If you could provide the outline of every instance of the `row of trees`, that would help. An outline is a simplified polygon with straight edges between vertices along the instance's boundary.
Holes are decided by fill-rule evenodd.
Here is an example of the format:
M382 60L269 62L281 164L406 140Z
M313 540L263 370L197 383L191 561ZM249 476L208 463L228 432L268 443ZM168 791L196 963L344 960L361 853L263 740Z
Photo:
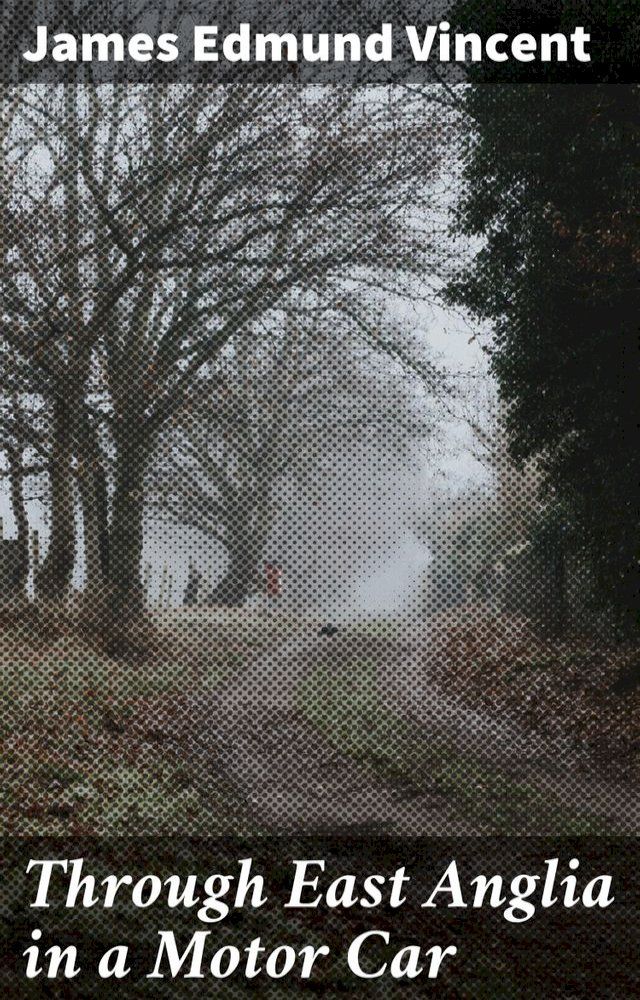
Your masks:
M226 553L226 570L213 589L196 588L200 573L193 564L188 599L207 596L210 603L240 605L264 583L261 572L275 533L290 534L289 561L296 550L293 526L287 531L287 509L291 507L292 493L324 495L323 485L347 446L371 457L377 452L401 456L432 435L436 420L429 403L405 368L354 331L348 316L336 315L333 327L298 308L293 316L283 315L275 328L257 331L220 357L214 378L218 392L207 378L199 388L200 395L160 439L150 467L147 492L149 515L156 514L198 531ZM376 325L388 349L400 335L388 321Z
M29 565L24 483L40 477L51 538L34 585L45 601L65 601L82 546L89 602L123 621L141 611L143 596L140 568L145 516L160 514L195 527L225 547L229 569L210 598L238 604L250 593L288 481L320 474L338 437L399 449L434 428L427 397L450 396L437 369L407 343L407 332L384 320L386 296L430 296L424 277L440 283L452 273L451 247L435 222L433 183L443 174L453 115L420 91L272 87L87 87L7 89L2 95L2 151L0 292L2 296L0 429L19 542L14 587L23 594ZM490 537L541 543L553 556L559 609L566 556L585 568L594 600L624 629L633 628L638 588L638 453L632 443L637 429L638 183L638 87L555 88L521 85L462 89L455 114L463 116L464 190L453 220L458 239L471 237L481 248L449 282L447 295L496 331L490 350L512 453L544 491L534 522L524 517L516 478L503 453L500 428L467 421L495 474L495 530L483 510L455 545L464 555L465 592L500 556ZM434 528L447 533L446 516Z
M48 602L67 598L80 543L84 548L87 596L121 623L140 612L143 599L140 570L145 510L157 504L221 537L229 553L231 574L219 594L235 601L246 593L268 525L274 485L286 467L303 463L303 441L316 448L336 418L364 435L395 425L406 432L416 415L397 404L398 379L392 365L407 371L397 332L380 321L380 296L413 292L416 280L442 272L442 244L427 223L430 185L441 167L437 115L401 92L263 86L221 88L89 86L21 89L2 94L3 165L0 293L2 300L2 432L23 559L16 586L23 590L28 568L23 479L42 475L51 540L35 581L37 593ZM436 371L422 358L418 371L432 392L438 390ZM380 355L393 361L383 370Z

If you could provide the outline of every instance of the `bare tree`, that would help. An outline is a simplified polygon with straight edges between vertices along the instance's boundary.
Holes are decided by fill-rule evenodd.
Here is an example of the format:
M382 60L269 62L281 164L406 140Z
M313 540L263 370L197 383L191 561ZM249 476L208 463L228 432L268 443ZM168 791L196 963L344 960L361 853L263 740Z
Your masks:
M294 312L273 314L270 328L234 338L219 360L216 374L202 379L199 396L192 401L185 419L178 418L157 449L150 476L149 503L181 524L200 530L225 548L228 567L209 598L213 603L242 604L261 582L260 571L274 524L282 515L283 487L294 480L304 487L325 475L325 467L345 444L358 442L399 455L433 432L434 415L428 400L418 395L402 369L390 363L387 352L364 340L347 318L340 336L316 312L299 306Z
M19 163L0 278L4 301L3 338L33 371L33 388L46 400L51 428L50 467L51 544L39 584L47 596L62 595L68 589L75 549L73 477L78 478L90 579L109 592L114 614L120 618L136 613L142 601L139 567L142 544L145 477L159 437L201 392L202 377L225 378L225 351L280 308L289 308L304 295L314 294L319 308L336 311L339 290L391 286L397 294L418 276L435 273L439 263L439 238L424 222L439 161L432 111L425 106L421 120L394 91L269 87L86 87L23 92L19 122L4 147Z

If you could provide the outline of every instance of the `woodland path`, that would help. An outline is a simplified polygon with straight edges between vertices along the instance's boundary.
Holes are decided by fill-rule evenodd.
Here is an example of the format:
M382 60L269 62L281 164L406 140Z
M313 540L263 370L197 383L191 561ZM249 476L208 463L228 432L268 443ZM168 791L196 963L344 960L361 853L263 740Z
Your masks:
M235 673L207 700L191 697L185 708L193 734L193 751L209 756L209 765L218 773L221 769L230 785L237 790L262 827L273 833L350 833L357 832L418 834L423 828L425 815L459 834L473 831L436 792L412 800L410 810L403 803L401 790L381 781L369 768L338 750L302 717L296 702L296 688L325 651L320 644L301 647L298 640L290 640L252 665Z
M222 774L260 828L272 833L390 833L399 835L557 832L558 816L553 812L536 820L536 803L557 802L561 813L596 819L606 831L636 832L640 821L638 790L602 778L569 747L552 740L534 739L512 722L472 708L439 689L423 663L418 670L409 650L392 660L386 654L376 666L377 686L382 705L397 716L399 728L410 724L412 738L438 757L441 766L421 773L418 781L410 772L396 775L380 769L377 751L355 756L343 750L340 739L331 740L329 732L309 721L299 704L299 691L318 664L333 663L337 675L349 660L348 642L339 638L304 640L298 637L275 644L273 649L232 674L217 690L203 697L190 695L172 721L175 736L189 728L189 752L201 760L204 787L207 773ZM523 796L521 813L513 813L513 799ZM528 802L525 788L536 789L536 802ZM454 776L442 779L442 763L448 776L453 762ZM508 829L500 817L509 811Z

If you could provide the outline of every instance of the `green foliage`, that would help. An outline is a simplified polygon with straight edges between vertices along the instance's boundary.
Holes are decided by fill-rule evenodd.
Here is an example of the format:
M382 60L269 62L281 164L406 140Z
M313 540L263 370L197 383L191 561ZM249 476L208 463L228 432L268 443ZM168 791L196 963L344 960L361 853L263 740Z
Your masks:
M626 630L637 628L638 558L640 551L640 453L636 445L640 421L638 327L640 308L640 87L519 85L501 86L475 85L464 94L464 111L474 124L465 141L465 190L455 221L458 232L482 242L474 261L450 283L449 298L495 326L493 368L509 411L507 421L512 453L517 460L538 459L550 504L562 509L572 547L589 563L600 601Z

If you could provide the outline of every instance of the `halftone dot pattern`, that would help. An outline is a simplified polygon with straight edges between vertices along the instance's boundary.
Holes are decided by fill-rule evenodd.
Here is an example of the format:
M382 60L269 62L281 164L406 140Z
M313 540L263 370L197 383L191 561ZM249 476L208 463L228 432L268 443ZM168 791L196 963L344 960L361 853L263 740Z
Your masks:
M447 303L445 289L482 248L461 236L456 215L463 194L466 141L474 127L461 109L458 68L448 66L436 86L421 66L409 80L398 62L370 67L372 86L331 85L282 85L282 65L228 86L204 85L210 68L159 65L175 83L142 87L129 80L95 86L84 66L70 68L75 86L48 85L45 67L27 84L13 57L2 60L0 210L0 674L5 707L0 734L0 817L4 834L0 879L1 984L7 996L100 996L113 986L88 980L26 983L22 957L36 923L25 898L25 855L83 857L94 875L230 871L250 853L276 890L289 857L326 857L330 872L392 871L404 862L426 885L454 853L474 873L539 871L540 857L568 858L579 834L583 870L623 869L610 921L589 922L576 907L559 921L512 928L499 915L404 910L373 915L400 940L459 944L458 964L437 985L443 997L632 996L637 936L633 842L608 839L638 832L638 647L612 642L589 598L592 580L550 506L541 467L515 465L509 454L508 410L493 376L494 331ZM164 911L133 912L124 899L111 911L55 907L41 918L45 942L78 943L86 975L104 939L131 941L137 976L118 986L124 995L143 996ZM330 945L336 953L364 926L361 910L316 914L235 913L215 928L215 947L265 939ZM341 965L323 970L311 988L327 997L364 991ZM3 3L0 49L27 27L32 5ZM113 4L51 4L46 16L105 19ZM154 996L213 995L219 983L155 982ZM254 988L278 997L302 984L259 980ZM133 26L153 5L134 3L114 12ZM375 995L394 996L407 985L386 979L365 986ZM198 926L191 912L171 914L186 939ZM419 4L419 17L439 20L443 4ZM354 67L337 67L335 80L353 82ZM243 981L223 984L230 997L246 991ZM188 6L207 21L212 4ZM169 25L182 4L162 6ZM390 5L389 20L415 16Z
M637 991L639 678L637 643L618 641L591 596L593 581L550 490L547 459L516 466L509 451L511 412L496 383L496 331L452 304L446 288L472 267L484 244L461 235L465 185L475 169L481 198L518 208L525 176L504 192L466 160L480 124L465 114L462 65L411 64L401 27L390 62L305 66L193 65L185 48L176 63L27 65L18 54L34 41L33 18L61 28L152 32L219 18L220 33L244 19L256 27L378 30L378 22L441 21L448 4L352 5L347 26L341 6L184 3L8 3L0 10L0 670L4 707L0 735L0 986L7 997L88 997L114 992L95 972L105 947L129 941L132 974L117 985L124 996L284 995L306 989L328 997L428 992L451 998L630 997ZM212 872L238 874L238 859L252 857L270 896L265 909L237 908L210 926L188 907L134 907L125 887L113 907L64 906L62 874L54 875L51 910L32 910L34 875L24 876L33 857L81 858L99 896L106 874L161 877L198 872L198 893ZM544 859L558 858L558 878L613 873L616 905L604 911L540 906L530 923L509 924L500 907L419 908L452 857L458 858L466 896L471 876L531 872L544 878ZM334 875L411 872L407 907L283 909L293 858L326 858L321 891ZM347 942L369 927L388 928L393 946L455 944L459 953L438 979L361 981L344 964ZM243 948L258 937L265 947L327 943L333 955L310 982L242 978ZM162 926L174 927L184 948L195 930L209 930L203 979L147 982ZM593 79L624 79L633 39L620 4L612 24L593 26ZM34 940L78 948L83 972L77 979L25 979L25 948ZM595 242L597 264L614 262L633 247L630 220L616 214ZM218 982L208 964L217 948L238 949L241 974ZM536 29L555 14L550 3L500 9L500 31L534 10ZM542 220L560 253L569 228L552 203ZM547 88L549 122L566 96L556 84ZM486 63L471 68L508 77L514 67ZM590 267L594 241L578 231ZM621 51L617 68L608 49L612 38ZM372 947L368 963L391 958Z
M443 305L442 287L476 249L457 237L450 218L462 185L458 142L464 125L455 101L437 87L138 86L5 88L3 102L2 246L3 648L3 823L15 835L386 833L400 835L611 833L637 830L637 697L611 691L635 653L594 638L584 571L564 553L559 532L531 533L543 507L536 467L516 468L508 454L504 411L490 373L491 332Z

